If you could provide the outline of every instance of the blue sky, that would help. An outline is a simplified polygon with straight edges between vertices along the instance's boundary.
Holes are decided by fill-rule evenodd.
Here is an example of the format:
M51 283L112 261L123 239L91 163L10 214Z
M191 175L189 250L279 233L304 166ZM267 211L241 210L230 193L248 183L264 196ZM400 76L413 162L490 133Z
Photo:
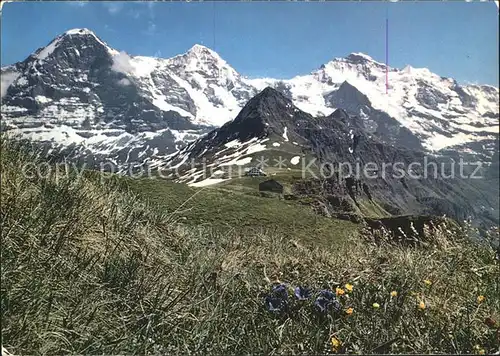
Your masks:
M198 43L214 49L240 73L252 77L290 78L299 74L305 74L336 57L343 57L352 52L364 52L381 62L385 62L385 18L389 18L389 66L402 68L407 64L417 67L425 67L442 76L453 77L463 83L471 82L498 86L498 9L493 2L484 3L459 1L433 2L244 2L193 2L131 3L113 1L78 3L38 2L8 3L2 8L1 55L2 65L22 60L39 47L44 46L53 38L67 29L85 27L91 29L112 47L136 55L167 57L186 52L193 44Z

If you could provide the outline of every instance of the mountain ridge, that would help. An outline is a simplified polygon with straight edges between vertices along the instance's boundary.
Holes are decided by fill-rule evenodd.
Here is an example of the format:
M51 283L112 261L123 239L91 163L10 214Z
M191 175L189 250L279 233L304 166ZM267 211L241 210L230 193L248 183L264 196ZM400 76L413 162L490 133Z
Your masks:
M20 62L2 69L2 129L36 141L49 143L60 148L73 144L83 144L94 154L118 158L135 156L134 151L148 157L158 150L166 154L171 154L214 127L219 127L235 118L248 101L266 87L273 87L290 99L297 107L313 116L327 116L340 107L367 122L375 136L390 144L434 152L454 151L479 157L483 160L491 160L498 135L498 89L490 86L461 86L453 79L440 77L426 69L416 69L408 65L403 69L389 68L390 93L385 95L385 65L362 53L352 53L344 58L335 58L308 74L288 79L249 79L242 76L214 51L202 45L195 44L186 52L170 58L132 56L112 48L89 29L72 29L64 33ZM130 139L122 146L123 137L139 136L143 133L148 138ZM63 40L69 42L61 49L53 48ZM161 143L157 148L149 144L149 138ZM49 67L47 61L55 64Z

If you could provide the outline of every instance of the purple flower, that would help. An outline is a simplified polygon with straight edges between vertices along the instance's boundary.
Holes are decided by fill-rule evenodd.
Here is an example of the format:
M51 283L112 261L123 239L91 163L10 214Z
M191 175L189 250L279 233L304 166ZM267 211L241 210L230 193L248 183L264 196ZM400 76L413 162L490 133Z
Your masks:
M297 299L302 301L305 300L309 299L311 295L312 294L310 289L303 287L298 286L297 288L296 286L294 293Z
M285 310L288 306L288 294L286 285L280 284L273 287L270 295L265 297L265 303L266 309L272 312L280 312Z
M323 297L328 300L335 300L336 298L335 293L329 290L321 290L320 293L320 297Z
M283 299L267 296L265 299L265 305L267 310L273 312L280 312L287 308L287 303Z
M287 288L285 284L280 284L278 285L273 287L272 292L273 296L277 298L279 298L285 301L288 299L288 293Z
M336 299L335 295L332 291L326 290L322 290L314 303L317 308L321 312L327 312L330 310L335 310L333 311L338 312L341 310L341 306L337 299Z

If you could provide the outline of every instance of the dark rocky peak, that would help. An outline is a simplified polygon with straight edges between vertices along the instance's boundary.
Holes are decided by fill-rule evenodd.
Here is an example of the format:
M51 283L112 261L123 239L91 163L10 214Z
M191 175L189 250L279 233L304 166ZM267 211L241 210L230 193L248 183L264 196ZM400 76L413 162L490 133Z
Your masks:
M354 97L351 99L355 99L364 105L369 105L371 104L367 96L361 92L360 93L359 89L354 86L347 81L344 81L340 86L338 90L338 92L342 93L343 98L344 97L348 96L350 97Z
M290 100L280 92L272 87L269 86L265 88L253 98L252 98L250 102L263 102L278 101L285 104L291 103L291 100Z
M303 112L296 108L290 99L278 91L270 87L267 87L251 99L240 112L234 120L224 126L235 132L239 132L239 139L244 140L254 137L262 137L274 132L279 135L283 135L284 127L294 125L300 115L310 117L310 115Z
M118 52L111 48L91 31L87 29L72 29L58 36L46 46L37 50L27 58L26 62L35 62L39 65L46 63L52 64L59 63L64 63L71 64L72 68L77 68L88 63L96 58L108 58Z
M270 87L266 87L249 101L242 110L236 119L246 116L249 112L254 111L264 115L274 113L276 114L281 113L287 113L299 110L293 105L292 101L283 94L275 89Z
M357 88L346 81L344 81L337 90L325 95L325 100L328 105L333 108L341 108L347 110L348 112L358 114L361 107L367 107L371 106L371 103L367 96L358 90Z
M243 142L253 139L262 139L271 136L276 136L286 140L299 142L301 139L299 132L306 127L311 125L314 118L310 115L295 107L287 97L278 91L270 87L267 87L251 99L239 113L235 119L214 130L196 143L191 151L191 155L195 157L202 152L209 150L209 152L223 147L227 143L236 140Z
M273 133L279 136L283 136L286 129L289 134L292 130L309 124L313 118L310 114L306 113L294 106L291 100L287 98L284 94L270 87L267 87L251 99L240 112L233 122L234 124L257 128L260 133L264 132L268 135Z

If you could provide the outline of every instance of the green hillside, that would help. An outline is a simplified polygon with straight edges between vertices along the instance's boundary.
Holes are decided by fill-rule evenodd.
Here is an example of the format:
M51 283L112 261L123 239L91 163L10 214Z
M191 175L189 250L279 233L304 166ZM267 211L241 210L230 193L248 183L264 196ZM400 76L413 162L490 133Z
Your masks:
M133 180L88 171L83 175L44 165L28 150L3 139L1 146L1 202L2 264L1 279L2 345L13 354L197 354L224 355L247 354L391 353L492 353L498 350L498 323L500 316L498 280L498 262L491 246L471 242L464 234L468 232L441 225L425 243L410 248L361 231L359 225L314 215L309 206L277 199L257 197L225 186L197 189L160 180ZM306 285L313 293L306 301L298 301L290 289L287 304L272 312L266 309L265 298L275 283L285 283L287 289ZM322 288L338 293L338 311L323 312L314 305Z

